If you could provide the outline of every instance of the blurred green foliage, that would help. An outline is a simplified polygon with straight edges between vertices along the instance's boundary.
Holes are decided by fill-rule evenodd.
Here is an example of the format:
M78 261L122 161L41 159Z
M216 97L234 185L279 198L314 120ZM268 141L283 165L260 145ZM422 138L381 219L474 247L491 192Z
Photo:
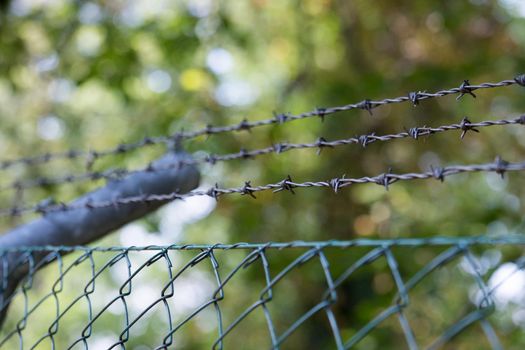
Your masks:
M103 149L151 135L164 135L179 131L271 117L272 111L297 113L323 107L403 95L411 91L429 91L458 86L465 78L474 83L505 80L525 71L525 11L519 1L472 0L440 2L341 0L272 1L268 0L234 1L191 0L183 1L121 1L13 0L0 17L0 150L3 159L74 149ZM426 181L393 184L388 190L374 185L355 186L335 194L323 189L296 190L296 195L260 193L255 201L247 196L222 197L211 215L184 228L172 243L216 243L399 237L523 233L524 221L525 178L517 172L501 180L497 175L473 174L448 179L445 183ZM424 171L431 164L440 165L490 162L498 155L509 161L525 161L525 128L518 126L485 129L460 141L459 133L450 132L415 141L411 139L373 144L364 149L356 145L325 150L318 156L310 149L202 168L204 185L238 186L251 179L253 185L279 181L289 174L297 181L324 180L345 174L350 177L380 174L390 167L396 172ZM475 100L467 96L457 102L453 96L421 102L417 108L408 103L377 108L371 117L364 111L350 111L327 117L324 123L316 119L193 140L185 144L187 152L223 153L266 146L277 141L310 142L322 136L330 140L373 132L379 134L397 132L414 126L451 124L467 116L473 121L512 117L523 112L525 89L518 87L479 91ZM417 295L408 317L413 317L416 336L423 342L433 335L435 324L450 324L468 302L469 284L459 277L461 270L451 267L445 278L437 274ZM373 267L360 273L345 286L336 312L344 325L343 336L355 332L390 302L395 290L384 266ZM324 285L324 278L318 270L305 267L282 287L284 296L273 306L284 324L309 308ZM3 191L0 197L6 208L14 203L35 203L51 196L63 202L103 184L99 182L42 187L23 192ZM55 162L33 167L18 166L2 172L0 185L38 176L52 176L85 171L83 160ZM287 346L291 348L322 348L333 345L326 319L320 317L311 326L298 330ZM142 167L164 151L160 145L96 161L94 169ZM240 311L256 299L242 300L260 291L262 273L249 269L230 291L231 309ZM361 349L405 348L401 330L394 319L362 341ZM230 348L257 348L269 340L261 314L250 329L238 328L238 335L230 337ZM216 333L191 323L180 339L185 348L208 348ZM422 248L417 252L397 255L401 270L411 276L438 251ZM521 326L494 316L509 347L525 344ZM479 328L462 335L451 349L482 348ZM133 338L132 346L156 343L163 335L156 334L152 315L147 330ZM160 213L139 222L154 243L158 238ZM294 254L281 252L270 260L278 273ZM119 284L110 274L96 287L107 291ZM123 238L116 233L96 245L122 244ZM3 231L25 220L11 218L1 223ZM222 260L234 266L240 259L225 252ZM115 321L108 317L101 329L110 333ZM334 276L349 265L332 263ZM76 320L84 320L82 308L70 313ZM64 336L59 344L66 344L71 338Z

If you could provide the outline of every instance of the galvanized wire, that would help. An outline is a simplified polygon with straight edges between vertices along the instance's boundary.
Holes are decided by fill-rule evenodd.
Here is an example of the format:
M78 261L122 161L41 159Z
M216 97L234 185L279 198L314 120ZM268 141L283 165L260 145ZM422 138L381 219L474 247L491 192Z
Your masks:
M111 149L85 151L72 149L64 152L50 153L8 160L0 161L0 170L8 169L18 164L29 165L43 164L58 159L86 159L86 168L90 169L96 160L111 155L123 154L147 146L157 144L171 144L205 135L212 135L240 131L249 131L255 128L268 125L287 123L296 120L317 117L322 120L326 117L340 112L358 109L365 110L372 114L373 109L389 104L409 102L416 106L423 100L458 94L458 99L467 94L475 97L474 90L497 88L513 85L525 86L525 75L521 74L512 79L492 83L488 82L475 85L471 85L466 79L459 87L441 90L432 93L424 91L411 92L407 95L379 100L372 100L366 99L362 101L341 106L323 108L319 107L311 111L295 114L284 113L276 114L271 118L255 121L243 120L236 124L225 126L218 126L208 125L204 128L193 131L183 131L167 136L146 137L134 143L122 143Z
M236 160L251 159L259 156L271 154L280 154L291 150L308 149L317 149L317 154L321 153L322 149L350 145L360 145L364 147L376 142L384 142L407 138L419 139L419 138L449 131L461 131L461 140L468 131L479 132L479 128L497 126L525 124L525 115L512 119L490 120L472 123L468 118L464 117L460 122L436 127L414 127L402 132L392 134L380 135L373 133L348 138L329 141L322 137L313 142L305 143L298 143L280 142L264 148L250 150L242 149L237 152L225 154L210 154L193 159L180 160L176 163L169 166L157 167L151 164L143 168L134 170L120 169L112 169L104 171L93 171L77 174L68 174L57 177L39 177L28 180L17 180L9 184L0 187L0 191L10 190L12 189L18 191L32 188L86 181L93 181L102 179L111 180L117 180L125 176L142 172L152 172L174 168L179 168L185 165L202 164L207 163L212 165L217 163Z
M365 110L372 116L372 110L378 107L386 105L406 102L410 102L415 106L419 105L420 101L428 99L441 97L449 95L458 94L457 100L468 94L475 98L476 96L473 92L480 89L495 88L503 87L517 84L525 87L525 75L518 75L514 79L501 81L496 83L484 83L476 85L471 85L468 80L464 80L460 86L456 88L442 90L432 93L424 91L411 92L407 95L394 98L388 98L380 100L374 100L366 99L357 103L347 104L348 105L326 108L317 108L311 111L298 114L276 114L272 118L251 122L245 119L238 124L220 127L215 127L209 125L205 128L191 132L183 132L178 135L184 139L189 139L204 135L211 135L244 130L249 131L254 128L266 125L281 124L289 122L308 118L317 117L322 120L326 117L340 112L358 109Z
M68 211L78 209L93 209L119 206L134 203L150 203L160 201L168 201L178 199L182 200L193 196L209 196L217 199L221 196L233 194L248 195L255 199L256 192L270 191L277 192L288 191L294 194L294 189L301 188L330 188L336 193L341 189L352 185L372 183L384 186L387 190L389 185L399 181L406 181L428 179L436 179L442 181L447 177L457 174L476 172L494 172L502 176L508 171L525 171L525 162L511 163L498 157L491 163L468 165L460 165L444 167L432 167L428 172L396 174L388 172L372 177L345 178L345 175L325 181L294 182L289 175L279 182L256 186L252 186L250 181L246 181L244 185L239 187L221 188L217 184L207 190L195 190L182 194L175 192L164 194L151 194L122 198L116 198L111 201L96 202L92 201L67 204L63 203L41 203L33 205L0 209L0 216L15 216L30 212L47 213Z
M323 316L335 349L350 349L389 319L396 318L407 347L437 349L450 342L470 325L479 324L489 346L494 349L502 349L502 341L488 317L496 311L494 293L505 281L490 287L473 251L478 246L525 246L522 236L465 238L439 237L416 239L334 241L312 242L212 244L133 247L83 247L51 246L0 248L2 279L0 287L0 313L4 314L10 303L22 302L23 315L13 315L15 321L7 324L10 328L3 327L0 336L0 347L12 346L13 340L22 349L48 345L54 348L60 346L57 340L68 326L65 320L80 303L86 308L86 321L74 336L68 329L69 349L76 347L91 348L96 328L112 307L119 306L124 310L114 342L109 348L125 349L130 344L139 322L143 321L152 310L159 309L166 320L163 338L155 344L157 350L177 346L176 337L185 330L185 325L212 309L216 321L213 348L222 349L235 332L255 313L263 313L271 349L279 349L312 318ZM372 177L348 178L344 176L325 181L294 182L289 175L279 182L256 186L247 181L240 187L221 188L217 185L207 190L196 190L183 194L175 192L159 195L148 194L104 202L44 203L0 209L0 215L16 216L29 212L48 213L81 209L95 209L137 203L146 203L201 196L219 197L228 194L248 195L254 198L256 193L266 191L294 193L297 188L329 188L337 193L340 189L356 184L373 183L386 187L398 181L433 179L442 180L451 175L474 172L494 172L503 176L507 171L525 171L525 162L511 163L498 158L492 163L431 168L428 172L397 174L388 172ZM478 89L501 87L516 84L525 86L525 76L521 75L512 80L474 85L465 81L457 88L430 93L416 92L401 97L376 101L365 100L359 103L329 108L318 108L314 111L296 115L280 114L271 119L250 122L245 120L238 124L222 127L209 126L200 130L155 138L147 138L137 143L120 145L111 150L83 152L71 151L3 162L0 167L5 170L15 164L40 164L61 158L87 158L88 168L98 159L107 155L125 153L151 144L176 142L194 137L252 129L256 127L315 117L322 118L343 111L362 109L369 112L382 105L409 101L416 105L422 100L454 94L475 96L473 92ZM449 266L459 258L468 266L472 283L476 284L480 297L460 318L450 324L440 335L421 344L414 325L407 312L413 290L438 269ZM340 316L336 311L343 285L352 281L356 272L382 258L398 292L389 305L350 335L342 330ZM322 148L353 144L365 146L371 143L411 137L416 138L452 130L460 130L462 139L467 131L477 132L479 128L497 125L524 124L525 116L513 119L472 123L466 117L459 123L434 128L426 127L413 128L397 134L379 135L371 134L331 141L322 138L310 143L281 143L264 148L221 155L210 155L190 162L214 162L249 158L271 153L279 153L294 149ZM321 270L324 287L317 296L316 301L284 327L271 308L280 286L305 263L317 263ZM178 297L175 285L195 267L207 264L216 287L203 303L181 318L175 319L171 304ZM258 264L263 272L255 276L263 285L256 300L232 318L225 319L225 303L230 297L226 290L241 275L241 271ZM137 314L131 314L128 304L137 282L150 266L163 264L164 278L154 300ZM406 276L400 266L408 259L396 260L396 249L409 246L420 247L438 246L446 248L414 274ZM19 191L31 186L105 178L116 179L135 172L164 170L149 166L139 170L111 170L101 173L91 172L52 179L37 179L32 182L17 182L11 185ZM100 286L101 276L118 263L125 264L125 281L115 290L116 296L103 301L101 309L94 306L95 283ZM38 287L37 280L43 266L52 263L58 274L50 289L37 299L30 296ZM358 248L368 250L353 262L345 261L336 274L330 262L330 250L352 250ZM64 289L68 279L74 277L77 266L88 266L88 282L83 285L74 284L77 297L65 301ZM271 269L270 252L283 253L298 249L302 253L290 263L276 271ZM246 252L241 261L226 271L217 255L222 250ZM44 333L29 342L28 333L34 328L35 316L46 312L49 324ZM13 294L7 293L11 275L25 270L25 278ZM193 252L192 258L183 265L175 264L170 254L183 251ZM130 256L134 252L153 254L138 265ZM106 263L100 265L95 257L103 253L113 254ZM77 254L72 263L66 263L62 255L68 253ZM525 267L525 257L516 260L516 272Z
M525 246L524 235L511 236L443 237L379 240L363 239L344 241L265 243L252 243L126 247L22 247L0 250L1 269L8 273L3 275L2 287L6 285L10 272L24 266L27 270L25 281L14 294L0 303L0 311L10 303L20 302L25 306L23 315L14 315L8 329L3 328L0 337L0 347L4 348L9 344L18 343L20 349L32 349L47 342L55 349L57 340L67 332L68 350L80 344L85 349L91 349L94 330L111 307L121 306L122 313L115 327L114 343L108 349L125 349L138 330L136 325L146 317L154 317L147 313L157 309L167 321L158 324L164 336L148 346L157 349L167 349L177 345L177 337L189 331L185 326L206 312L216 314L212 336L214 349L223 349L241 325L250 322L250 315L258 313L263 315L267 330L252 329L260 334L267 333L268 343L273 350L286 345L293 333L301 331L310 319L323 317L329 326L314 336L332 340L332 348L347 349L359 344L361 340L390 319L397 318L407 349L437 349L455 341L455 336L474 324L480 324L487 348L502 349L502 343L493 323L487 318L496 312L494 295L501 286L517 272L525 268L525 256L515 260L516 271L508 275L495 286L485 283L487 271L480 270L480 261L472 250L491 247ZM468 296L459 294L465 302L460 314L435 339L417 339L418 326L407 312L415 288L424 283L437 271L456 267L461 262L468 270L468 277L480 293L477 301L469 301ZM344 314L337 312L344 285L356 285L353 277L375 262L384 260L384 271L390 274L397 292L389 305L350 334L341 331ZM283 290L278 287L290 280L292 275L302 274L300 268L307 263L318 265L322 277L314 295L316 303L301 311L287 324L276 318L277 310L271 306L275 299L283 297ZM178 296L175 284L197 267L202 267L211 272L206 275L216 287L204 297L204 301L181 317L175 317L172 308ZM258 293L258 298L239 311L232 307L237 303L227 291L232 283L243 281L241 272L257 264L263 273L254 276L250 283L262 286ZM136 297L135 290L140 278L154 264L164 272L156 272L157 279L164 286L138 314L130 311L128 304ZM432 246L441 247L440 251L417 271L407 275L405 264L413 264L405 257L398 261L398 249L405 247L419 248ZM104 274L117 264L124 265L124 282L105 292L110 297L97 307L91 299ZM51 290L40 292L38 300L31 292L39 289L37 282L41 266L50 262L54 263L58 278L50 283ZM86 321L74 330L65 320L75 307L86 306ZM219 252L224 250L245 252L236 265L222 264ZM271 260L296 250L292 262L276 270ZM47 322L46 331L29 342L27 337L35 322ZM347 251L354 255L359 254L357 259L338 259L337 273L331 264L332 254ZM174 263L172 253L187 251L194 254L186 263ZM74 275L81 265L89 271L85 285L79 285ZM7 256L16 252L24 252L17 264L7 265ZM135 252L151 252L144 261L138 262L129 256ZM73 283L77 293L73 298L64 296L64 290ZM47 258L39 266L34 264L34 254L46 253ZM74 259L68 264L61 255L65 252L75 253ZM99 263L97 256L104 253L112 254L104 263ZM51 302L56 311L41 314ZM42 316L36 321L34 317L38 312Z

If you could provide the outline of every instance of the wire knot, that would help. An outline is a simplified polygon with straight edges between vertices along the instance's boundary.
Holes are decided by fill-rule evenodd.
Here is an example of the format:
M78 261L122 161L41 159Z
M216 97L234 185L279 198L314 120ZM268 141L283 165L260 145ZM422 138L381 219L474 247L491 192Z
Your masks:
M102 178L103 178L103 177L102 173L98 172L93 172L89 174L89 178L92 180L98 180Z
M279 183L280 187L272 192L289 191L293 194L295 194L294 190L292 189L296 187L294 184L289 174L286 179L283 180Z
M521 74L519 75L518 75L514 78L515 82L521 86L525 86L525 74Z
M507 170L507 168L509 164L510 163L504 160L499 156L498 155L495 159L495 163L494 164L495 168L495 172L500 175L503 180L504 176L504 175Z
M256 191L251 187L251 181L246 181L244 186L243 187L241 191L241 195L248 195L253 198L256 199L256 197L253 193Z
M417 140L421 131L420 128L416 127L414 127L409 129L408 128L407 134L408 132L408 135Z
M410 92L408 95L409 100L411 101L414 107L418 106L419 104L419 102L422 96L420 91L416 92Z
M125 153L127 150L126 145L122 144L120 144L116 147L115 151L117 154L120 153Z
M371 115L373 115L372 111L373 107L373 105L370 99L365 99L357 104L356 107L360 109L365 110Z
M444 168L440 167L434 167L431 165L430 167L432 174L433 177L443 182L444 180L445 175L444 174Z
M327 140L323 137L319 137L316 143L317 148L318 146L317 155L320 155L321 152L323 147L326 147L333 148L333 146L329 144Z
M320 118L322 122L324 122L324 118L326 114L326 108L318 107L317 107L315 111L316 115Z
M274 112L274 117L276 121L280 124L282 124L286 122L289 116L288 115L284 113L280 113L278 114Z
M209 196L213 198L217 201L218 201L218 197L222 194L219 189L218 185L216 182L215 186L210 188L206 193Z
M249 122L245 117L238 125L238 129L241 130L245 130L249 132L251 132L252 125Z
M54 198L50 197L39 202L36 206L35 211L41 214L46 214L50 207L51 207L56 204Z
M243 148L241 148L239 152L239 156L243 159L248 159L253 158L253 156L250 152Z
M212 154L208 154L205 159L205 163L206 162L212 165L215 165L217 161L217 157L216 156Z
M335 178L330 180L329 183L330 186L336 194L337 193L340 188L343 183L344 185L345 175L344 175L340 178Z
M476 96L473 92L474 89L470 86L469 80L464 80L462 84L460 85L459 89L460 95L455 99L457 100L461 99L464 95L468 94L475 98L476 98Z
M375 132L372 132L374 133L359 136L358 139L359 143L361 144L363 148L366 148L367 145L372 142L371 139L371 137L375 136Z
M209 135L213 134L214 130L214 129L213 125L209 124L207 124L204 130L207 135Z
M388 186L392 183L396 181L396 179L392 177L391 176L391 168L389 168L388 172L380 175L375 178L375 182L376 184L384 186L387 191L388 191Z
M474 128L471 124L472 124L468 118L466 117L464 117L461 122L460 125L462 132L460 136L460 137L462 140L467 132L467 131L471 130L479 133L479 130Z
M286 143L279 143L274 145L273 144L273 148L276 153L279 154L287 150L288 148L288 144Z

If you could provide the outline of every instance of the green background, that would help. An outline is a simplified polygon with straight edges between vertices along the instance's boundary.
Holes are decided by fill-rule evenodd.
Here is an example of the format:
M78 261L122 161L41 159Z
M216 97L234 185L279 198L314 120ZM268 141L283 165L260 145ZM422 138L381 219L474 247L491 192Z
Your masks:
M7 3L0 18L0 150L3 160L71 149L100 150L148 136L167 135L184 130L270 118L273 112L292 114L371 99L403 96L412 91L435 91L459 86L465 78L473 84L511 79L525 70L525 10L519 1L450 1L446 2L305 0L301 1L98 1L20 1ZM327 189L296 189L296 194L263 192L255 199L235 195L221 197L212 212L193 219L174 217L173 222L186 222L172 235L158 223L178 210L156 213L125 230L129 237L117 232L95 245L178 243L218 243L413 237L492 235L524 232L525 177L513 172L501 180L497 174L468 174L447 178L444 183L432 180L395 183L387 190L374 184L350 186L336 194ZM480 133L468 133L462 141L459 131L413 139L326 149L317 156L315 150L301 150L201 167L203 185L242 186L249 179L253 185L278 182L289 175L297 182L377 175L391 168L394 173L421 172L433 166L492 162L497 155L514 162L525 161L525 129L520 125L482 129ZM525 106L524 87L481 90L456 102L455 96L423 101L416 108L409 103L395 104L375 109L372 116L360 110L338 113L321 121L317 118L196 139L184 143L187 152L227 153L263 147L279 142L313 142L321 136L329 140L371 133L396 133L415 126L435 126L457 123L466 115L473 122L519 116ZM471 276L456 262L433 274L420 289L415 290L407 316L422 347L427 344L474 306L469 300L476 291ZM384 259L362 269L341 287L339 301L334 307L345 340L390 303L397 290ZM327 284L318 262L303 266L278 286L272 308L279 333L318 301ZM20 193L8 188L0 192L2 207L36 203L49 197L65 202L103 184L104 180L33 188ZM265 280L260 266L253 266L239 274L228 290L223 306L229 321L256 300ZM9 187L16 180L86 172L85 159L55 161L38 166L15 166L2 171L0 185ZM518 349L525 344L524 321L517 322L519 311L525 312L525 302L512 302L499 308L491 318L504 346ZM175 336L176 348L209 348L216 338L215 316L211 307L200 318L189 323ZM321 312L286 341L283 348L322 348L334 346L326 316ZM242 323L227 338L226 348L266 348L270 343L262 311ZM116 167L141 168L165 151L161 144L96 161L94 171ZM406 348L402 330L393 316L356 347L362 349ZM159 345L167 330L160 311L141 322L142 331L132 332L128 348L149 348ZM436 248L399 249L394 252L403 276L411 276L441 250ZM60 350L78 338L87 317L84 305L70 309L71 322L63 322L55 338ZM47 331L55 304L46 302L28 321L23 348L28 348ZM122 314L118 310L97 321L98 331L89 340L114 339L121 329ZM489 347L478 324L456 338L450 349L472 349ZM332 275L336 276L368 250L353 248L345 251L330 250ZM487 248L478 257L501 255L484 271L487 281L498 264L519 257L521 248L498 249ZM33 303L49 291L58 271L50 266L32 286ZM166 269L155 264L144 275L139 299L160 291L155 281ZM204 280L188 293L213 290L211 267L198 265L186 280ZM70 286L60 293L61 305L80 293L86 283L80 271L65 279ZM103 275L91 299L104 301L104 293L114 292L121 283L114 274ZM300 251L276 251L269 254L273 274L281 271ZM221 252L221 268L226 273L242 260L243 252ZM23 298L19 295L2 333L12 329L23 314ZM3 231L31 219L32 215L1 221ZM175 270L193 253L175 253ZM97 268L111 256L95 253ZM136 264L152 255L136 253ZM16 335L6 348L20 346ZM206 199L193 205L214 207ZM81 263L75 269L89 271L89 264Z

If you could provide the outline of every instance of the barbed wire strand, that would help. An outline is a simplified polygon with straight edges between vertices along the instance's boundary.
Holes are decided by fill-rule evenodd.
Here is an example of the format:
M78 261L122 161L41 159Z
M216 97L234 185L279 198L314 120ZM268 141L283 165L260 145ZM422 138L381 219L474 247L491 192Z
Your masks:
M168 201L178 199L184 199L196 196L209 196L217 200L220 196L234 194L247 195L255 199L255 193L266 191L280 192L287 191L295 194L294 189L301 188L330 188L336 193L342 188L357 184L373 183L383 186L387 189L389 185L399 181L405 181L427 179L437 179L442 181L449 176L462 173L479 172L494 172L502 176L509 171L525 171L525 162L515 163L507 162L498 156L493 163L469 165L460 165L444 167L432 167L428 172L416 173L395 174L390 172L371 177L348 178L344 176L326 181L293 182L289 174L283 181L257 186L252 186L250 181L246 181L243 187L219 188L217 184L207 190L194 190L184 194L174 192L166 194L148 194L123 198L117 198L111 201L105 201L97 202L85 201L68 204L63 203L43 205L39 204L22 207L16 207L5 209L0 209L0 216L20 215L29 212L43 213L61 212L79 209L96 209L136 203L150 203L158 201Z
M258 127L275 124L282 124L296 120L317 117L324 121L325 117L341 112L357 109L365 110L372 114L372 110L384 105L407 102L411 102L414 106L418 106L420 101L457 94L459 99L467 94L476 97L474 90L497 88L515 85L525 86L525 74L519 74L515 78L493 83L488 82L475 85L471 85L468 80L464 80L459 87L441 90L431 93L424 91L411 92L407 95L379 100L366 99L357 103L325 108L318 107L314 110L293 115L288 113L275 114L273 118L264 119L256 121L249 121L245 119L238 123L226 126L215 126L209 125L204 128L189 132L181 131L169 136L146 137L139 141L132 143L122 143L113 148L102 150L92 150L88 151L76 150L54 153L46 153L40 155L0 161L0 170L7 169L18 164L33 165L47 163L53 160L86 158L86 168L90 169L96 160L106 156L126 153L136 149L155 144L169 144L206 135L213 135L238 131L249 131Z
M437 127L414 127L402 132L393 134L379 135L372 133L348 138L329 141L322 137L318 138L315 142L305 143L296 143L280 142L264 148L249 150L242 149L238 152L223 154L209 154L201 158L189 159L182 159L169 166L156 167L150 163L147 167L134 170L120 169L112 169L104 171L94 171L78 174L69 174L54 178L46 177L40 177L29 180L18 180L4 186L0 186L0 191L13 190L20 191L25 189L85 181L94 181L102 179L109 180L118 180L125 176L137 173L163 171L188 165L201 164L207 163L213 165L219 162L252 159L259 156L271 154L281 154L288 151L303 149L316 149L319 155L323 149L356 144L364 147L376 142L383 142L407 138L419 139L419 138L449 131L461 131L461 140L468 131L479 132L478 128L509 125L525 125L525 115L512 119L489 120L473 123L465 116L461 122Z

